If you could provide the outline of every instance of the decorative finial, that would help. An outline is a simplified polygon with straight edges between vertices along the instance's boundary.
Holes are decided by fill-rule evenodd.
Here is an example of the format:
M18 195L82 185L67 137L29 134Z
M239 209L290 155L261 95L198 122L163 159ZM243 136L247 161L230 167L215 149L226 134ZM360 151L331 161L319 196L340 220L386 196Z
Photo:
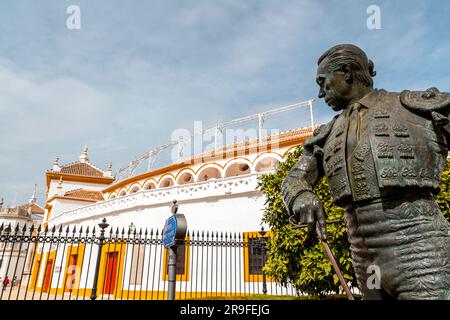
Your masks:
M3 196L0 200L0 210L3 206L4 204L4 200Z
M79 158L81 163L89 163L88 150L88 148L86 144L85 146L82 153Z
M129 233L132 234L136 231L136 228L133 222L131 222L128 228Z
M173 200L173 204L171 210L172 214L177 214L178 208L177 200L175 200L177 199Z
M101 223L98 224L101 229L101 234L104 235L105 229L110 225L105 221L107 221L106 218L103 218Z
M36 192L37 184L34 185L34 190L32 195L31 196L29 200L29 204L30 206L35 203L36 203Z
M265 230L263 226L261 226L261 230L259 232L260 236L263 237L264 237L267 232Z
M110 162L108 166L108 168L104 175L104 176L108 177L112 177L112 162Z
M52 171L54 171L59 172L61 169L61 167L59 163L59 157L58 154L55 158L54 163L53 161Z

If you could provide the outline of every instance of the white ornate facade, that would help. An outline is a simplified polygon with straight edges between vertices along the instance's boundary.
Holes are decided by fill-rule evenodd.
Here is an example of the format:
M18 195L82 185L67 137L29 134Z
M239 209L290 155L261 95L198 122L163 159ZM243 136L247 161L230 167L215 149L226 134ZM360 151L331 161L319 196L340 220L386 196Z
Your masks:
M56 225L96 225L102 218L106 218L112 227L126 228L132 223L139 228L162 228L165 220L170 214L170 207L175 198L178 202L181 211L187 218L189 230L219 230L237 232L252 232L261 229L261 219L265 201L257 189L258 177L262 174L272 171L286 156L290 151L311 135L311 128L290 131L274 136L266 137L261 145L257 139L227 146L218 151L213 151L194 157L188 161L176 163L114 183L105 172L100 172L105 177L80 177L80 181L64 181L68 176L54 170L47 172L48 190L47 210L46 223L51 226ZM70 196L74 190L83 195L85 199ZM113 183L100 187L108 180ZM92 181L81 181L84 179L92 179ZM80 166L80 162L71 165ZM72 175L70 180L77 180ZM90 196L86 197L87 192L91 192ZM66 186L65 190L57 190ZM56 178L61 175L60 181Z

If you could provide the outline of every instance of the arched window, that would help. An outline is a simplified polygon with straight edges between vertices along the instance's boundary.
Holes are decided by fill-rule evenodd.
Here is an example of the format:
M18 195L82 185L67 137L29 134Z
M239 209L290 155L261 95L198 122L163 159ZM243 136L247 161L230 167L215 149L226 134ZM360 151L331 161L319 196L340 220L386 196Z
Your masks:
M120 196L125 196L127 194L126 191L127 190L122 190L119 195Z
M130 194L135 193L136 193L140 190L139 186L136 186L132 188L130 192Z
M193 175L191 173L187 172L185 172L178 178L178 182L176 182L180 185L191 183L195 182L194 181Z
M160 182L159 187L161 188L165 188L170 187L174 185L173 179L172 179L168 177L166 178L165 178Z
M250 166L246 163L242 162L238 162L231 165L230 165L226 171L226 172L225 176L228 177L238 176L248 174L251 172Z
M149 190L156 189L156 185L152 182L148 182L144 187L144 190Z
M218 168L212 167L206 167L199 172L198 176L198 180L199 182L203 181L207 181L211 179L219 179L221 178L221 174Z

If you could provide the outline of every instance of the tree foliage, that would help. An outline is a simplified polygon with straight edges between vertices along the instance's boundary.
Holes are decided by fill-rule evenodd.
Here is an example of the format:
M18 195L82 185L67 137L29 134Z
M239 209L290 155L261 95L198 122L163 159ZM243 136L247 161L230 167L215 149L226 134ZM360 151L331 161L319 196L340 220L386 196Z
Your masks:
M448 221L450 221L450 159L447 159L447 161L445 169L442 174L441 179L441 186L440 184L441 189L440 193L436 196L436 200L444 216L447 220Z
M289 154L284 162L279 164L277 171L274 173L262 175L259 179L258 187L266 197L266 205L263 216L263 221L271 227L272 237L268 244L268 258L264 271L274 280L282 284L293 284L297 291L313 295L321 295L342 292L342 288L323 247L319 241L314 241L308 236L306 228L294 229L289 221L289 215L282 201L281 186L282 182L291 168L296 163L304 149L300 146ZM313 191L323 203L327 214L327 221L338 221L327 225L328 235L328 242L339 265L344 277L351 286L356 286L356 280L352 264L346 230L346 226L343 220L343 209L332 204L332 200L326 179L322 179ZM447 165L442 177L441 193L437 197L437 201L447 219L450 219L450 161L447 161Z

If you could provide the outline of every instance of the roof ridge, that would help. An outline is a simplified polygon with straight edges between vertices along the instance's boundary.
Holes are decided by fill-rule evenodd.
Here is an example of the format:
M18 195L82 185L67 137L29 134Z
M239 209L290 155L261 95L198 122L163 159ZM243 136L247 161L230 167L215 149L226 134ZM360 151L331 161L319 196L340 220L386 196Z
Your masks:
M90 163L85 162L75 161L60 167L58 171L51 170L46 172L61 174L67 174L72 175L89 177L104 178L108 178L105 171L94 165Z
M97 170L102 171L100 172L105 173L105 171L104 171L100 168L89 162L74 161L74 162L69 163L65 165L63 165L62 164L61 169L72 166L72 165L81 164L85 164L90 166Z
M59 166L61 167L61 169L66 167L80 163L81 165L82 161L81 163L78 159L77 161L75 161L68 163L64 165Z

